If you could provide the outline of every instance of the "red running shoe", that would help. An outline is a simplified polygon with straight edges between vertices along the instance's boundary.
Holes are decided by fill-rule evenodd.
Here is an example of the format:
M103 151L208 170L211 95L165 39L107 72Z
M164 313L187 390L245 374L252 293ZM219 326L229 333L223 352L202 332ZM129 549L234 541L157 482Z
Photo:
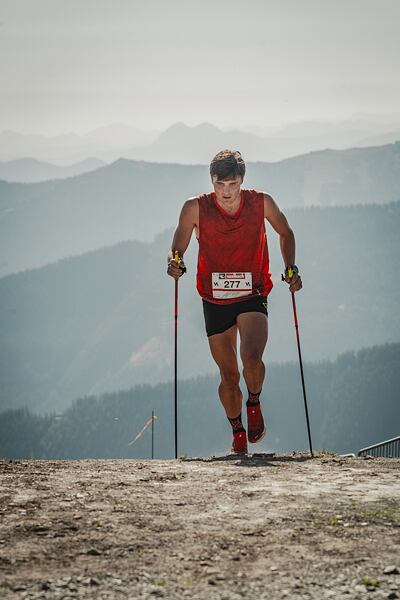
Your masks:
M265 436L266 430L263 417L260 403L254 405L246 405L247 411L248 435L248 439L250 443L255 443L261 440Z
M231 451L231 454L247 454L248 452L246 431L239 431L233 433L233 439Z

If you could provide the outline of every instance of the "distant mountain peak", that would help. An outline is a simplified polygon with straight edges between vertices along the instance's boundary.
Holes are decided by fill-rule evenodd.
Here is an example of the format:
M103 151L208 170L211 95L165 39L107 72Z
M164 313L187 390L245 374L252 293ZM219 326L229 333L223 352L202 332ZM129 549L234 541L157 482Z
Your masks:
M155 142L154 141L153 146L157 146L158 143L162 143L164 146L177 144L187 143L193 140L198 140L211 139L217 137L219 137L222 131L210 123L205 122L192 127L189 126L182 122L176 122L159 135Z
M176 122L170 126L163 132L164 134L168 132L182 131L190 129L189 125L188 127L184 122Z
M208 131L215 133L220 133L221 131L220 129L213 124L208 122L204 122L194 127L193 129L197 130Z
M221 132L221 130L211 123L205 122L199 124L192 127L188 125L183 122L176 122L166 129L161 135L172 132L175 133L194 131L212 131L213 133L217 132Z

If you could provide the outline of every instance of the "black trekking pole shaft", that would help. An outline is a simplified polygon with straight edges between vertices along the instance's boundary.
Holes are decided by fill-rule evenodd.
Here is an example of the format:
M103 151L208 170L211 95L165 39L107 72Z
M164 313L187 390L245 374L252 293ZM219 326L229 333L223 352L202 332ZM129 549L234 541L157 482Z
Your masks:
M178 331L177 327L178 323L178 280L175 280L175 297L174 320L174 339L175 343L174 352L174 421L175 443L175 460L178 456L178 448L177 425L178 420L177 417L177 357L178 335L177 336Z
M310 451L311 456L313 457L312 443L308 411L306 395L303 368L301 352L300 341L298 327L297 312L296 307L295 296L294 292L291 292L294 318L296 334L297 343L299 359L302 385L304 402L308 434L309 445Z

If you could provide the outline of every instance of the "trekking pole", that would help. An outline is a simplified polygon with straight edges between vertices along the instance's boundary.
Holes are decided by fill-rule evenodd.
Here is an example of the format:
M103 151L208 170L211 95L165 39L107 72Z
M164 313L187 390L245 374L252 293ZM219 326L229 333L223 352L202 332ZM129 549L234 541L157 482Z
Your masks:
M175 297L174 320L174 421L175 443L175 459L177 459L178 450L177 449L178 444L177 437L177 340L178 309L178 281L176 278L175 283Z
M175 279L175 295L174 318L174 418L175 440L175 457L177 460L178 454L178 434L177 430L178 420L177 393L177 385L178 381L177 374L177 361L178 353L177 355L178 339L178 328L177 330L178 322L178 279ZM186 272L186 267L183 262L177 250L174 255L173 260L178 264L182 274Z
M296 308L295 293L291 291L293 310L295 327L298 351L299 360L303 394L306 419L308 435L309 445L311 457L313 457L312 443L308 411L304 378L303 366L302 361L300 342L298 327L297 311ZM293 271L289 268L288 274L291 279ZM285 281L285 277L286 276L282 275L282 281Z
M175 292L174 315L174 424L175 446L175 460L178 456L178 440L177 425L178 421L177 414L177 358L178 336L178 328L177 330L178 322L178 279L175 279ZM176 251L174 256L174 260L179 264L181 260L177 251Z

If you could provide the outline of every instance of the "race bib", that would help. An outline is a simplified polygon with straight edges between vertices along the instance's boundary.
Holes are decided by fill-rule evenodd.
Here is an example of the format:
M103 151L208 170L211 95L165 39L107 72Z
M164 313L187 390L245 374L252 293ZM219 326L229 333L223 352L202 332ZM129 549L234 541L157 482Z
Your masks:
M226 299L249 295L252 293L252 272L226 272L224 273L212 273L212 286L213 298L218 299Z

